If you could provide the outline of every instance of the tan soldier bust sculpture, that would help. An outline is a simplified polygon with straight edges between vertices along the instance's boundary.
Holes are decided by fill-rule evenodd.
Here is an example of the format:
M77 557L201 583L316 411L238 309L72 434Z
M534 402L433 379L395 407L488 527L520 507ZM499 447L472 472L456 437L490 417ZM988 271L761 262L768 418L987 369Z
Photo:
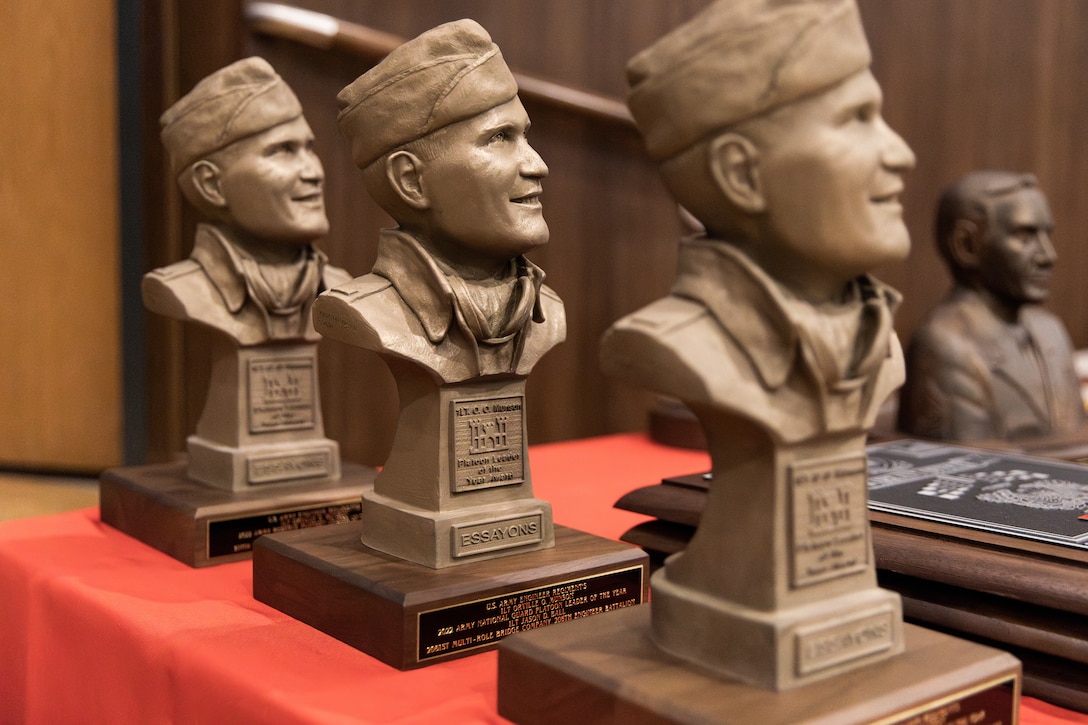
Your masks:
M379 353L396 378L401 408L393 448L374 489L363 496L364 543L373 548L434 568L553 546L550 505L533 497L525 436L524 382L537 360L566 336L563 303L543 282L545 274L522 255L549 241L539 196L548 168L526 139L530 121L518 97L516 82L488 33L472 20L440 25L401 46L339 93L339 124L370 194L398 225L382 231L373 272L324 293L314 306L314 322L320 334Z
M321 291L351 278L345 271L332 266L312 242L329 231L324 204L324 172L313 148L314 137L294 93L265 60L252 56L210 74L161 116L162 138L182 194L203 215L189 259L147 273L141 286L146 307L168 317L205 326L215 331L212 377L207 400L195 434L188 439L189 476L222 489L239 490L269 483L338 477L340 471L338 444L324 437L317 383L317 336L310 319L311 305Z
M602 363L608 374L684 401L697 415L706 433L714 471L707 507L688 549L670 559L652 580L653 639L668 652L762 688L788 689L893 655L903 649L900 597L877 587L867 518L865 437L883 400L903 382L902 354L890 321L898 296L866 273L879 265L904 259L910 244L899 201L904 175L915 163L910 147L881 119L881 90L869 69L870 53L854 0L725 0L712 6L632 59L628 66L629 107L671 194L704 225L707 233L682 241L677 278L670 295L615 323L602 341Z

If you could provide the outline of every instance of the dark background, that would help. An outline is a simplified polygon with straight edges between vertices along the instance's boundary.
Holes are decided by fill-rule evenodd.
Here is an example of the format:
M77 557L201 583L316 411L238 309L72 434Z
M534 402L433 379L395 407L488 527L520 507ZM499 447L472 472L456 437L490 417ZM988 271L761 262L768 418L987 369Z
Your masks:
M1088 253L1079 242L1088 231L1088 210L1080 203L1088 164L1088 3L1077 0L859 0L874 57L873 71L885 90L885 117L913 148L919 161L909 179L904 211L914 244L910 260L877 273L905 295L896 323L904 343L927 310L945 293L949 279L935 253L931 232L933 202L943 186L972 169L997 168L1035 172L1049 198L1057 224L1053 240L1061 258L1049 306L1065 320L1076 347L1088 346L1088 287L1080 282ZM598 370L596 345L611 322L666 293L674 273L681 222L632 128L523 98L533 122L532 143L551 168L543 199L552 242L533 257L567 305L569 339L540 362L529 381L527 408L531 441L537 443L645 428L650 396L605 378ZM166 173L158 133L157 116L205 75L238 58L257 53L269 60L300 96L325 166L331 234L321 243L333 262L358 276L370 271L379 229L390 221L369 199L337 129L335 95L374 62L343 50L322 50L252 32L239 0L165 0L129 4L139 47L129 59L128 122L126 188L140 191L125 206L128 258L144 272L187 256L196 220ZM706 5L706 0L396 0L302 0L296 5L407 38L448 20L471 16L489 30L513 70L622 99L626 59ZM165 460L181 450L202 409L208 369L208 344L203 332L149 314L141 320L136 273L126 281L127 339L138 331L136 380L147 380L134 409L146 404L148 460ZM370 352L323 341L320 354L322 394L327 435L340 441L345 460L380 465L390 444L396 413L395 393L386 367Z

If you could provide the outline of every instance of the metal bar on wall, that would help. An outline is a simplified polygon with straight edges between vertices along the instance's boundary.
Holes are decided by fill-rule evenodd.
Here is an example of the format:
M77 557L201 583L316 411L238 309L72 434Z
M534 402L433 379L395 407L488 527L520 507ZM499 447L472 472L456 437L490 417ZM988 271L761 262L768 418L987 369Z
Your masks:
M318 49L343 51L377 61L402 44L406 39L328 15L280 3L252 2L245 7L245 16L254 32L301 43ZM514 71L521 95L542 102L600 120L627 126L633 126L633 120L623 101L616 98L583 90Z

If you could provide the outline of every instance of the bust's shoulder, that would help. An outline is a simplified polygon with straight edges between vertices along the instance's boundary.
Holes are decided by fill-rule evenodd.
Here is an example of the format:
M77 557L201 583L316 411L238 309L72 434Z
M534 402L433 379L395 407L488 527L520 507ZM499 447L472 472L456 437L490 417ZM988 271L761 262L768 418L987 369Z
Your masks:
M352 276L346 269L327 264L323 267L322 276L322 287L326 290L334 288L348 283L352 280Z
M349 305L364 304L375 302L372 298L381 293L391 291L395 294L392 283L385 277L372 273L348 280L334 286L322 293L319 299L335 300Z
M383 340L391 335L404 336L405 330L418 331L419 323L390 281L381 275L369 274L351 280L321 293L313 304L313 320L315 328L322 335L371 349L382 349L385 344Z
M606 373L639 386L690 400L706 399L709 382L723 370L732 367L731 343L727 335L706 308L697 302L674 296L669 296L658 300L616 322L605 334L601 343L601 364Z
M550 286L544 284L540 286L540 296L549 302L562 304L562 300L559 296Z
M173 283L183 283L189 278L195 276L204 276L203 268L197 261L189 258L152 270L144 275L144 284L150 284L169 285Z
M622 318L611 326L607 337L620 337L638 339L642 344L669 346L676 344L677 339L693 334L700 334L699 329L708 325L717 327L711 315L705 306L687 299L671 295L657 300L642 308Z
M916 356L921 350L924 354L942 357L947 355L964 356L968 351L981 345L988 345L1005 334L1004 329L997 317L982 301L973 295L960 294L951 296L937 304L924 319L912 336L910 346Z
M219 296L214 289L202 266L194 260L186 259L169 265L152 270L144 275L141 286L142 297L146 306L153 311L169 316L183 318L192 312L193 307L203 307L209 305L211 300L219 300Z
M1065 325L1061 318L1038 304L1030 304L1024 306L1021 310L1021 315L1023 320L1026 325L1039 329L1045 329L1049 331L1060 331L1063 335L1067 334Z
M565 306L562 300L555 291L546 285L542 285L539 292L539 303L544 313L548 325L565 331L566 327L566 317Z

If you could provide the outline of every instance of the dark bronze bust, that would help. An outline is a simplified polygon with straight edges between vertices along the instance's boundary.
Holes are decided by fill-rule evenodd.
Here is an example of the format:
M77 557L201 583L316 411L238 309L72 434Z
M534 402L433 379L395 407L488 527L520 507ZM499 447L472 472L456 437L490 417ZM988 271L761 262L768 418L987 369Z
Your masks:
M1002 171L980 171L966 175L942 192L936 216L936 241L954 280L953 287L914 334L907 354L907 379L900 398L899 427L912 435L948 440L1021 439L1073 431L1084 425L1085 414L1074 369L1070 339L1060 319L1043 308L1057 257L1050 236L1054 224L1047 201L1032 175Z

